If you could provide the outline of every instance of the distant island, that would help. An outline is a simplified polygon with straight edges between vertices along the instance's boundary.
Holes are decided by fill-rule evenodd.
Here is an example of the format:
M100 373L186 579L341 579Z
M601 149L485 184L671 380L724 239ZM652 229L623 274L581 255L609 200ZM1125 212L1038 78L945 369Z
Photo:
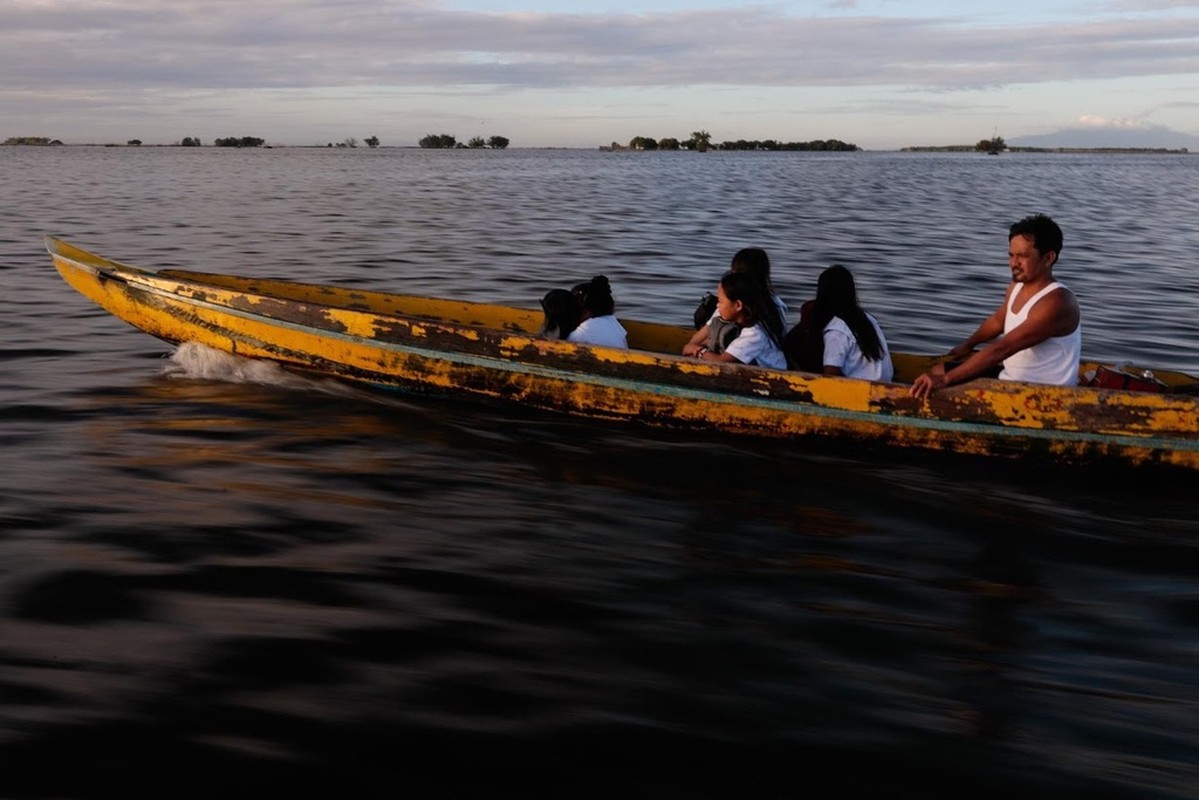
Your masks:
M500 150L508 148L510 140L503 136L491 136L487 139L477 136L466 142L459 142L452 134L430 134L422 138L417 145L421 148L446 149L476 149L483 148ZM223 148L273 148L264 138L247 136L214 138L212 146ZM48 146L64 146L61 140L38 136L19 136L8 138L0 144L7 145ZM357 148L359 143L356 138L350 137L340 142L314 146L333 148ZM186 136L171 146L190 147L203 147L203 142L197 137ZM379 137L371 135L362 141L370 149L378 148L381 143ZM139 138L126 141L125 146L139 147L144 144ZM121 146L116 144L105 144L106 147Z
M1018 153L1074 153L1083 154L1087 153L1102 154L1189 154L1189 149L1185 147L1175 149L1169 148L1123 147L1046 147L1013 146L1004 148L1003 152ZM974 146L966 145L950 145L948 146L913 146L901 148L901 152L978 152Z
M995 154L1003 152L1022 153L1074 153L1149 154L1189 154L1187 147L1176 148L1101 146L1092 147L1034 146L1009 146L1002 137L995 136L990 139L984 139L972 145L924 146L903 147L900 152L981 152Z
M689 138L682 140L672 137L659 139L643 136L634 136L626 146L615 141L608 145L601 145L599 149L603 151L632 151L685 150L704 152L710 150L739 151L837 151L841 152L856 151L860 149L857 145L834 139L803 142L784 142L772 139L762 140L739 140L714 143L711 134L705 130L692 132Z
M55 139L53 140L47 137L37 137L25 136L23 137L10 137L2 143L6 145L60 146L63 145L63 141Z

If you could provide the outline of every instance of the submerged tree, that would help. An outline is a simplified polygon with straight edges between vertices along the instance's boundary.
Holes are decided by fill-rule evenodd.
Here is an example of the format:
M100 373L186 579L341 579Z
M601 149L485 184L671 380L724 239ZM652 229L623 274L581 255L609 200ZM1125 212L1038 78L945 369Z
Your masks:
M261 147L265 142L263 138L243 136L244 137L235 137L219 138L214 140L214 145L218 147Z
M432 134L424 136L418 143L421 148L442 149L452 149L456 147L458 143L454 135L442 133L444 134Z
M975 146L975 150L985 152L998 153L1008 148L1003 138L999 136L995 136L990 139L984 139L979 141Z
M4 142L5 145L49 145L54 144L49 137L21 136L7 138Z

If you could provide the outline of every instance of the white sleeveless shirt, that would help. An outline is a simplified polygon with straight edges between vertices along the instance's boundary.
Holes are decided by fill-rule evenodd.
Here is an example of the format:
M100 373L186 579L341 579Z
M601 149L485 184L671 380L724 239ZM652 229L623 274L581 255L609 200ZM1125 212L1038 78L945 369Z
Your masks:
M1055 385L1077 385L1079 378L1082 324L1080 320L1074 331L1064 336L1048 338L1038 344L1020 351L1008 357L1003 363L1000 379ZM1066 288L1061 282L1053 282L1036 293L1018 313L1012 310L1019 291L1013 291L1009 299L1004 324L1005 334L1024 322L1033 306L1042 298L1053 291Z

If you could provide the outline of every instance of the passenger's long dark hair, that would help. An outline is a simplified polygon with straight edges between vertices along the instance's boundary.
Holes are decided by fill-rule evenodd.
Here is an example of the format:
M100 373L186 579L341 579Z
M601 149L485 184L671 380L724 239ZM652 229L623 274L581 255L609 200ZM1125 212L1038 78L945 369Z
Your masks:
M597 275L587 282L578 284L571 291L578 299L583 309L592 317L606 316L614 313L615 304L609 281L605 275Z
M736 272L747 272L756 276L769 293L774 291L770 275L770 263L768 255L764 249L759 247L746 247L738 251L731 260L730 270Z
M735 302L741 300L747 318L742 327L748 327L760 323L774 343L781 347L784 331L784 324L780 311L762 280L756 275L749 272L728 271L721 278L720 285L728 299Z
M833 265L822 272L818 280L817 294L811 309L814 330L821 331L835 317L841 318L852 332L863 355L870 361L879 361L883 356L883 348L877 332L866 313L858 304L854 279L849 270L842 265Z
M544 320L539 333L548 338L565 340L578 326L581 320L582 309L578 299L573 293L564 289L551 289L540 302L544 312Z

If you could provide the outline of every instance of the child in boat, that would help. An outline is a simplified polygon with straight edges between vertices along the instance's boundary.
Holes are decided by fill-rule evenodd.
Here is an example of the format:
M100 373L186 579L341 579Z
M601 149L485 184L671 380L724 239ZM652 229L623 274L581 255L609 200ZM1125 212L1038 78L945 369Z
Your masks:
M717 292L717 314L724 320L739 326L740 332L720 353L715 352L702 344L691 354L702 360L746 364L784 370L788 366L781 346L783 327L777 304L756 276L750 273L728 271L721 279Z
M594 276L590 281L576 285L571 291L579 302L582 311L580 324L566 337L572 342L627 349L627 332L614 315L614 302L609 281L604 275Z
M579 325L582 319L582 307L577 297L570 291L563 289L552 289L540 300L545 318L538 334L550 339L567 339Z
M792 368L829 375L879 381L892 381L893 366L886 340L877 319L858 304L855 281L850 271L842 265L832 265L819 275L816 298L802 307L800 321L784 338L784 348Z
M705 322L700 321L700 310L697 309L696 332L684 347L683 355L693 355L701 346L720 354L725 348L739 333L739 326L721 318L713 303L711 311L704 318ZM774 290L770 277L770 264L768 255L764 249L757 247L747 247L740 250L734 255L729 270L735 272L745 272L754 276L759 282L762 291L770 296L778 310L780 329L785 330L787 308L786 304Z

